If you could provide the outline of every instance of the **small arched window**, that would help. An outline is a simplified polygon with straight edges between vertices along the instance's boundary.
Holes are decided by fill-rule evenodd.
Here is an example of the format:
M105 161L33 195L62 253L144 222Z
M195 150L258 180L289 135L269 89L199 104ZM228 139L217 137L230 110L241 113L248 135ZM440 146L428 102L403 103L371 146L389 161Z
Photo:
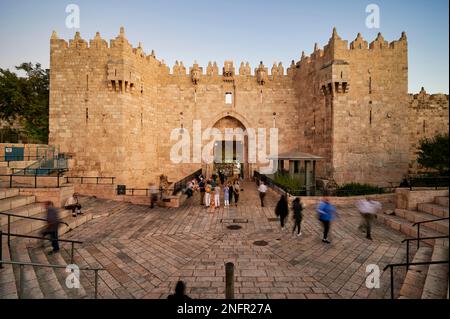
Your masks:
M225 92L225 104L232 104L232 94L231 92L227 92L226 94Z

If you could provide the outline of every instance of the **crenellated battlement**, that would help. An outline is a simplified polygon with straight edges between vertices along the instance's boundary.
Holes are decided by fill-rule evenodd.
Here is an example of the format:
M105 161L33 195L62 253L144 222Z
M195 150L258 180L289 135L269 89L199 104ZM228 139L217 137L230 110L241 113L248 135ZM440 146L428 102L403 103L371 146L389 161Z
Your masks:
M381 33L378 33L377 38L369 44L362 36L359 32L356 38L348 46L348 41L341 38L338 34L336 28L334 28L330 39L323 49L319 48L317 43L315 43L313 51L310 56L306 56L304 52L302 52L301 59L295 64L299 67L305 66L311 63L317 62L318 63L322 63L326 60L330 60L352 54L354 53L361 54L361 52L365 52L369 54L382 54L385 52L391 52L397 50L405 52L407 49L407 40L406 33L402 32L401 37L397 40L390 42L385 40Z
M410 104L412 108L422 109L426 108L427 109L437 108L448 109L448 105L449 97L447 94L428 94L423 86L421 90L418 94L409 94Z

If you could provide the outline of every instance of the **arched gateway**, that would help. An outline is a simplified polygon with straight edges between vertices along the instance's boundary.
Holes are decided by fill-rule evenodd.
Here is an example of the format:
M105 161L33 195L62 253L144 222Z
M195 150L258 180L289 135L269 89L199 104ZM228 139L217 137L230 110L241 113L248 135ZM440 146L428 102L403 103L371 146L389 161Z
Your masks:
M209 164L207 168L207 173L222 173L227 177L238 176L245 178L250 177L248 158L248 137L246 134L246 126L238 119L234 116L230 116L228 114L216 121L211 127L220 131L220 135L214 141L214 146L213 151L214 159L213 163Z

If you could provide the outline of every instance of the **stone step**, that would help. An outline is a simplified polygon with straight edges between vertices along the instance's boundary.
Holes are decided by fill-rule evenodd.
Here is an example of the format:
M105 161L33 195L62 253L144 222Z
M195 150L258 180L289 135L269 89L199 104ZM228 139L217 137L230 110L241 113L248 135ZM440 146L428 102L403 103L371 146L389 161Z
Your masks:
M435 197L435 204L446 207L448 208L449 206L449 197L447 196L437 196L439 197Z
M22 218L24 219L19 219L11 223L10 228L11 233L32 235L39 236L40 231L46 227L46 221L28 219ZM66 222L72 218L70 211L62 210L59 216L62 221ZM38 214L32 216L36 218L41 218L45 219L47 215L45 211ZM59 233L62 234L66 232L67 225L61 224L59 228ZM7 232L7 224L3 224L2 229L3 232ZM70 216L70 218L67 217Z
M34 267L38 282L44 295L45 299L67 299L68 297L56 276L54 268L44 267ZM39 247L31 248L33 247L28 247L28 251L32 262L37 263L44 264L48 264L48 260L45 255L46 254L45 250Z
M414 266L410 266L402 286L400 290L400 296L403 299L420 299L422 295L423 289L425 282L428 269L428 265L418 265ZM420 247L417 251L412 261L414 263L431 261L432 252L433 252L432 248L428 247Z
M438 218L445 217L449 217L449 210L448 206L446 207L437 204L431 203L419 203L418 206L418 211L424 212L435 216Z
M432 220L437 219L437 217L433 215L426 213L415 211L400 209L395 209L395 215L402 218L407 220L413 223ZM425 224L429 228L439 232L445 235L449 234L449 220L440 220L442 221L437 221L424 224L421 225L422 228Z
M28 196L19 195L12 197L8 197L0 200L0 212L5 212L19 207L28 205L29 204L35 203L35 196L31 195Z
M17 299L18 296L15 277L12 265L8 264L3 264L3 267L0 271L0 299ZM9 252L9 248L6 241L4 239L2 246L3 251L2 252L2 260L11 260Z
M67 287L66 282L67 277L69 274L65 269L59 268L55 269L55 273L61 285L64 289L68 297L72 299L81 299L87 296L86 292L80 280L80 284L79 288L71 288ZM67 263L62 256L60 252L47 256L47 258L49 263L57 265L67 265Z
M2 188L4 189L0 189L0 200L7 198L14 197L19 195L19 189L9 188Z
M38 214L45 212L45 207L40 203L33 203L28 205L19 207L8 211L8 213L28 217L33 217ZM8 220L8 216L4 215L0 215L1 226L2 225L6 225ZM16 217L12 216L10 218L11 222L15 221L20 220L20 217Z
M429 267L422 294L422 299L445 299L449 297L447 297L449 285L449 264L433 264L428 266ZM432 261L440 261L449 260L448 239L440 239L442 240L437 240L433 250Z
M24 278L20 278L20 266L14 265L13 267L16 280L17 289L19 292L20 283L20 279L23 283L23 294L22 298L27 299L40 299L44 298L44 294L42 292L38 282L34 267L30 266L24 266ZM31 262L30 256L28 255L28 251L26 247L26 241L20 240L11 245L11 254L12 260L16 261Z
M410 221L409 221L397 216L382 214L377 214L377 220L382 223L396 230L401 232L410 238L417 238L417 226L413 227ZM443 234L436 231L425 226L420 226L420 237L426 237L443 236ZM429 245L434 245L435 240L424 240L420 243L425 243Z

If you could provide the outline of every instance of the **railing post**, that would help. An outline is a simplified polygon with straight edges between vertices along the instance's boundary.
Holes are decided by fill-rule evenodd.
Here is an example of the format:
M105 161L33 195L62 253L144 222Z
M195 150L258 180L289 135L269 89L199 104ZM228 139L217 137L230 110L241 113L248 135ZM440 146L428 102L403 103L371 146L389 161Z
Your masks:
M24 266L26 266L22 264L18 266L20 267L19 287L19 292L18 297L19 299L23 299L24 285Z
M94 271L95 275L95 279L94 292L94 298L97 299L98 293L98 269L95 269Z
M11 234L10 227L11 223L10 221L10 217L12 216L8 215L7 218L8 216L8 223L7 227L8 231L8 237L7 239L8 247L10 247L10 232Z
M234 264L230 262L229 262L225 264L226 276L225 299L234 299Z
M71 264L75 263L74 262L74 242L72 242L71 245Z
M57 177L57 188L61 187L60 186L59 177L60 177L60 173L58 170Z
M81 184L83 184L83 177L81 177Z
M11 173L10 178L9 188L12 188L12 179L13 175Z
M96 177L96 181L98 185L99 183L99 177Z
M35 169L35 187L33 188L37 188L37 172Z
M3 247L2 242L3 233L1 227L0 228L0 260L2 260L2 256L3 250L2 252ZM0 263L0 269L4 268L3 267L3 263Z
M408 272L409 268L409 240L406 241L407 246L406 251L406 269Z
M390 266L390 273L391 289L391 299L394 299L394 279L393 268L394 267Z
M421 223L417 224L417 249L419 249L420 245L420 224Z

